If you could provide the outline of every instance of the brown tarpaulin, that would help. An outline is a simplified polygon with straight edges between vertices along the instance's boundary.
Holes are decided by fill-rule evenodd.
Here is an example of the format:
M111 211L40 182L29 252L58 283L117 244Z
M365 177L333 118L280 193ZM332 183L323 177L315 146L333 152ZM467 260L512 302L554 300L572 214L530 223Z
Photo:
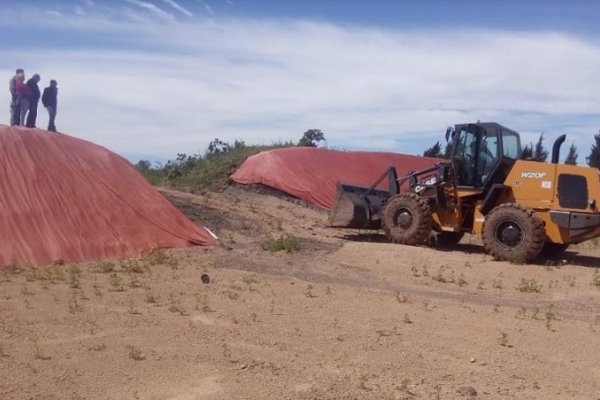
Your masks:
M100 146L62 134L39 130L0 125L0 167L2 171L0 181L0 267L15 261L22 264L45 265L61 259L67 262L95 260L127 256L137 256L156 249L215 244L215 240L201 227L194 225L154 189L128 161Z
M396 167L399 176L407 175L409 171L424 169L432 166L441 160L404 154L381 152L340 151L300 147L293 147L266 151L248 158L231 177L233 181L243 184L262 184L277 189L326 209L332 208L335 201L337 181L360 186L369 186L392 165ZM384 180L382 187L386 184Z

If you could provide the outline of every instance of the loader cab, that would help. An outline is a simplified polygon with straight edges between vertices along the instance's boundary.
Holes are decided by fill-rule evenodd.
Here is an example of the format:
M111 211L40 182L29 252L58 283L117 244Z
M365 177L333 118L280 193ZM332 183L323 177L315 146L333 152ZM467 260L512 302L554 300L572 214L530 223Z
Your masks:
M470 124L456 125L452 134L453 145L452 160L452 166L456 187L466 188L484 191L495 183L502 183L506 178L515 161L521 157L521 150L519 134L496 123L478 123Z

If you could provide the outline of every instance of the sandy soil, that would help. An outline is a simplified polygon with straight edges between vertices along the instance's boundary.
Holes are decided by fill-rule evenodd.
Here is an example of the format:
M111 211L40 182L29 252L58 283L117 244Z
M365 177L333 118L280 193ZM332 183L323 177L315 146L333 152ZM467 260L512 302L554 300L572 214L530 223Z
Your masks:
M563 259L522 266L492 261L472 237L450 250L387 244L379 234L325 229L326 214L270 196L233 189L226 193L197 195L166 191L167 196L191 217L220 235L222 247L178 250L134 260L52 267L42 270L7 268L0 270L0 399L465 399L600 399L600 269L600 248L591 243L566 253ZM299 250L291 253L263 251L262 244L283 234L298 237ZM210 284L201 283L202 274L210 276Z

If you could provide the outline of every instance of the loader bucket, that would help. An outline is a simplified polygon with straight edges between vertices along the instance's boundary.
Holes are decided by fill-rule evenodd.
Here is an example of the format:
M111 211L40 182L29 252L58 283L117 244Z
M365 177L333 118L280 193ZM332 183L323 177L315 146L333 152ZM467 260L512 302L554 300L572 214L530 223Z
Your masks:
M389 199L390 195L388 191L349 185L338 183L336 201L330 213L328 224L332 227L344 228L367 229L379 229L381 225L381 213L384 203Z

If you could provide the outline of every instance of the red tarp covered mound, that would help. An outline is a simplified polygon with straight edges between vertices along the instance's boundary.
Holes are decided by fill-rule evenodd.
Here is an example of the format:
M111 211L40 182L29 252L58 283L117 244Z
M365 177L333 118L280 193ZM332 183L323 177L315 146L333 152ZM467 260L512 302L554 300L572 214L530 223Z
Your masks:
M324 208L329 209L333 207L336 195L336 185L338 181L359 186L369 186L392 165L396 166L399 176L405 175L410 171L418 170L433 166L437 159L395 153L379 152L368 152L340 151L299 147L266 151L248 158L231 177L233 181L243 184L262 184L279 190Z
M94 260L126 256L136 256L155 249L214 244L215 240L204 230L191 222L155 190L129 162L104 148L66 135L39 130L0 125L0 167L2 171L0 182L0 266L14 261L25 264L45 265L61 259L67 262Z

